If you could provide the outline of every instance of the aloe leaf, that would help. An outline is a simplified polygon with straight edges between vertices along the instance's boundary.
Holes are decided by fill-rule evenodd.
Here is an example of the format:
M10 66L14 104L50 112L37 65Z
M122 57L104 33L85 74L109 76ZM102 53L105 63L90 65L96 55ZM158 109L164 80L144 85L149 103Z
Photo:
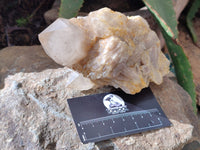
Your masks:
M166 31L169 36L175 39L178 37L177 23L175 11L174 12L172 0L143 0L145 4L156 19L164 30Z
M85 0L61 0L61 3L59 13L59 17L67 18L68 19L74 17L76 17L80 9L81 8L84 1Z
M174 65L177 79L179 84L188 92L191 97L193 102L192 104L195 112L196 112L196 97L195 86L193 80L193 76L190 64L182 48L178 43L178 36L177 23L174 9L173 8L172 0L143 0L145 4L153 15L161 28L162 28L162 32L164 37L171 57Z
M165 31L162 31L163 35L166 41L167 46L172 60L175 68L176 75L178 82L188 93L191 97L192 98L192 102L193 108L195 112L197 111L196 106L196 96L195 85L193 81L193 76L190 64L184 52L182 46L181 48L180 44L176 44L172 39L171 37L167 35Z
M188 15L187 13L186 20L187 26L192 36L193 42L196 43L197 43L197 37L195 31L193 27L192 19L193 19L200 6L200 0L195 0L192 5L190 9L189 10Z

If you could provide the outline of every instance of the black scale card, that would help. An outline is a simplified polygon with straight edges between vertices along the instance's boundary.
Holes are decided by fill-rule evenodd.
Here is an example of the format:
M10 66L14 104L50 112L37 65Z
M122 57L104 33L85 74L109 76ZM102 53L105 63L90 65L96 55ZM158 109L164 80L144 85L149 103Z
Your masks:
M116 92L98 94L68 99L68 103L76 126L78 133L80 138L83 143L94 142L100 141L113 138L142 132L150 130L157 129L170 126L171 124L162 110L156 99L150 89L146 88L139 93L134 95L130 95L125 93L121 91L114 91Z

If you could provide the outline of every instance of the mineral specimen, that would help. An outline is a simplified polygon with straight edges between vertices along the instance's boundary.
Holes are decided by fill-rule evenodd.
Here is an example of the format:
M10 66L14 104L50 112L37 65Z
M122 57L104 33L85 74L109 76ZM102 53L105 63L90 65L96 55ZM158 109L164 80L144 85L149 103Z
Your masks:
M79 17L66 20L68 19L59 18L39 35L39 39L44 49L49 56L59 64L72 68L90 79L98 86L111 85L117 88L120 88L127 93L134 94L141 91L144 88L148 86L151 81L157 84L161 84L164 76L169 72L169 62L161 51L160 48L160 42L155 32L150 29L148 24L141 16L135 16L127 17L119 12L115 12L106 7L90 13L85 17Z

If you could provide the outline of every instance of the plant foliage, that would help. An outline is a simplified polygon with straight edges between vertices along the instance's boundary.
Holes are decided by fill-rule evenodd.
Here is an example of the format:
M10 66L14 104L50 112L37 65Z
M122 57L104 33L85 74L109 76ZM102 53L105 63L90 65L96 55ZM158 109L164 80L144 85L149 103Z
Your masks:
M196 43L197 43L197 37L195 31L193 27L192 20L194 17L200 6L200 0L195 0L192 4L191 8L189 10L188 15L187 13L186 20L187 26L192 36L193 42Z
M177 78L179 84L188 92L191 97L193 101L193 106L195 113L196 111L196 97L195 86L193 80L193 75L192 73L190 64L182 48L178 43L178 36L177 23L174 9L173 8L172 0L162 0L164 1L158 0L143 0L145 4L153 15L161 27L162 28L162 32L164 37L171 57L174 65Z
M193 101L192 104L195 112L197 111L196 108L196 98L195 85L193 81L193 76L190 64L180 44L174 42L171 37L169 37L163 30L163 35L166 41L167 46L171 57L175 68L176 75L178 82L188 93L191 97Z
M77 16L78 13L80 9L81 8L84 1L85 0L61 0L61 3L59 13L59 17L67 18L67 19Z
M145 4L157 20L161 26L169 36L173 38L177 38L178 36L177 23L176 16L175 12L173 8L172 0L143 0Z
M26 26L28 24L28 20L25 18L18 18L20 19L16 19L17 26L22 27L22 26Z

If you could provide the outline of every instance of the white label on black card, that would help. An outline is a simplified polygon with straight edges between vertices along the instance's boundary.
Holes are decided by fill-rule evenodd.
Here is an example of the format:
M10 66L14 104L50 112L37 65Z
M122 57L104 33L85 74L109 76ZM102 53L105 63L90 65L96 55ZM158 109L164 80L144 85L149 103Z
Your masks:
M76 126L80 138L83 143L96 142L108 139L127 135L134 134L146 131L166 127L172 125L162 110L155 97L149 88L145 88L139 93L134 95L130 95L125 93L121 91L114 91L116 92L98 94L68 99L68 103Z

